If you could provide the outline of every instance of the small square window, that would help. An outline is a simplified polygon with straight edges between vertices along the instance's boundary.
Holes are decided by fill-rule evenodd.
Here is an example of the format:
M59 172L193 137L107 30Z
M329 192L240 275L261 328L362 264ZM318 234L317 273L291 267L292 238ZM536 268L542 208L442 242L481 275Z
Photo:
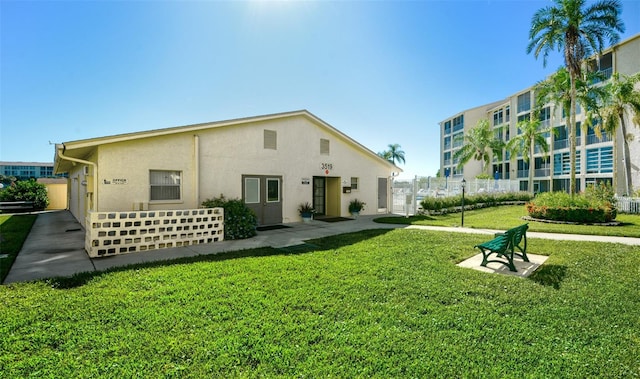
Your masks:
M359 178L355 177L351 177L351 191L358 190Z

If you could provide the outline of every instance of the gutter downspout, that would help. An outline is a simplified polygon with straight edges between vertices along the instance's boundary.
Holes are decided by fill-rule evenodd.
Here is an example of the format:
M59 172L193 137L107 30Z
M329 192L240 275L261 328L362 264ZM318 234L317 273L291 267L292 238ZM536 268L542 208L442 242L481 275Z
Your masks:
M194 194L196 205L195 203L195 208L199 208L200 206L199 198L200 194L200 185L199 181L200 177L199 151L199 135L194 135L194 190Z
M98 198L97 193L98 189L98 185L97 164L93 162L88 161L76 158L74 158L63 155L63 152L66 148L63 143L59 145L56 145L57 154L60 159L78 163L89 165L93 167L93 198L92 207L91 211L97 211L98 207ZM62 145L62 148L58 147Z

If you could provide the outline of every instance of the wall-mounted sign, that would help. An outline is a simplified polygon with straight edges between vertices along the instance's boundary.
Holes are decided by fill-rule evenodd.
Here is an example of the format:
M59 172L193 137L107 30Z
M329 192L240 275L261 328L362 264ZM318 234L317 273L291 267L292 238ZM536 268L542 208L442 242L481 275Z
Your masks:
M301 180L301 184L304 185L309 185L310 183L310 178L302 178Z
M124 185L128 184L128 180L124 178L115 178L111 180L110 181L105 179L104 181L103 179L103 184L107 185L111 184L118 185Z

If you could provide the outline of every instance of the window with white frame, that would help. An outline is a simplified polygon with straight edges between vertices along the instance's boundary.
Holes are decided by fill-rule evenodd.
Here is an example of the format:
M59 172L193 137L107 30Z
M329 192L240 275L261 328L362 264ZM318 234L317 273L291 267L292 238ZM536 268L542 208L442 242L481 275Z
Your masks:
M357 177L351 177L351 191L358 190L359 186L359 178Z
M150 201L156 201L181 200L181 171L150 170Z

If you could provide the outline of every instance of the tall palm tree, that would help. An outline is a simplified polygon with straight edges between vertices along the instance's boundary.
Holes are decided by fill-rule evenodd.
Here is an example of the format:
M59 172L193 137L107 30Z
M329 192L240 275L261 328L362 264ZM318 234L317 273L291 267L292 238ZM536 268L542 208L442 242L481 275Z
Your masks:
M620 126L623 138L623 161L625 173L625 178L624 189L626 194L630 194L632 190L631 166L628 162L630 155L625 118L625 111L628 110L634 124L640 125L640 91L636 88L636 84L640 82L640 73L630 76L623 76L621 80L619 73L615 72L612 77L605 87L609 97L605 103L602 113L602 127L606 132L614 137L614 149L617 144L615 140L615 132ZM614 163L614 189L617 188L617 163Z
M491 128L487 119L481 119L471 130L463 136L463 144L461 148L454 153L453 158L459 160L458 168L461 168L472 159L477 160L481 162L481 171L484 173L490 166L490 161L492 154L496 155L500 160L502 157L502 151L504 147L504 142L496 136L495 131Z
M521 154L525 162L529 163L528 178L528 191L533 194L533 172L535 168L535 164L531 164L534 159L535 148L539 147L546 157L549 150L549 146L544 135L549 129L542 129L540 121L538 117L534 117L533 119L529 120L520 121L517 126L520 133L508 142L506 147L513 155Z
M541 53L545 67L549 53L554 50L563 50L564 60L570 76L570 94L571 100L569 124L568 122L571 163L570 193L575 194L575 125L576 103L576 83L582 75L582 61L588 56L603 49L604 40L608 39L610 44L616 44L619 39L619 32L624 32L624 24L620 18L621 6L617 0L601 0L589 6L586 5L586 0L554 0L555 5L539 9L532 17L527 53L533 52L536 59Z
M396 143L397 144L390 144L388 145L389 149L388 152L390 156L390 161L394 164L396 164L396 161L404 164L405 162L405 152L402 150L400 145Z
M571 102L571 91L570 76L566 67L561 67L553 74L545 80L539 82L534 86L534 90L536 98L536 104L535 111L540 112L546 105L552 104L555 108L560 107L563 112L565 125L568 129L570 124ZM584 80L580 79L576 81L576 103L580 104L585 114L585 118L582 126L586 129L594 124L594 119L600 119L600 106L607 97L606 87L590 85L598 79L603 80L599 73L586 72ZM575 178L575 165L571 165L570 169ZM575 143L574 148L571 154L575 156ZM551 115L556 115L554 110ZM599 132L598 128L595 132Z

